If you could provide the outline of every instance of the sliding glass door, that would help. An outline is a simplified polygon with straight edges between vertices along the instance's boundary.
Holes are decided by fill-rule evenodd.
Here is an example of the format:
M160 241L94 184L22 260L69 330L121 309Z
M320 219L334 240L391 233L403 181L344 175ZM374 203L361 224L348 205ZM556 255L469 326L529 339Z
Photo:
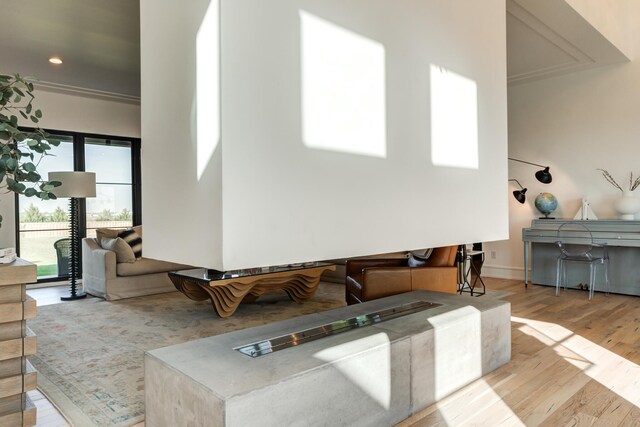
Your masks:
M20 256L36 264L37 266L38 277L52 277L63 276L66 270L59 272L56 249L56 242L69 236L68 210L68 199L52 200L42 200L35 197L28 197L20 195L17 202L18 218L18 243ZM62 141L58 147L52 146L50 154L42 158L38 166L38 171L45 180L49 171L74 170L74 145L72 136L51 134L51 138ZM57 246L64 243L60 241Z
M102 138L86 138L85 143L85 167L87 171L95 172L97 181L96 198L86 199L86 224L87 236L94 237L96 228L127 228L133 226L133 192L132 145L131 141L106 139Z
M51 151L53 155L44 157L38 167L45 180L49 171L86 171L95 172L97 184L96 197L79 200L81 236L95 237L95 230L102 227L117 228L125 228L140 224L140 141L136 139L63 132L50 132L52 137L60 140L62 144ZM17 232L17 246L20 256L36 264L38 268L38 281L56 280L68 276L66 246L69 234L68 215L68 199L42 201L38 199L18 196L16 206L18 223Z

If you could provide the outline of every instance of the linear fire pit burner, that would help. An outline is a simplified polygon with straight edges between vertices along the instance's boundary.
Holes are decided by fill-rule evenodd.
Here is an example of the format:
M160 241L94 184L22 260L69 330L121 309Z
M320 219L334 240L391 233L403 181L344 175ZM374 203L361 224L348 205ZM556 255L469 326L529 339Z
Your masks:
M366 314L338 321L280 336L236 347L234 349L246 355L254 358L323 338L328 336L335 335L355 329L368 326L423 311L440 306L440 304L424 301L417 301L410 303L401 305L380 311Z

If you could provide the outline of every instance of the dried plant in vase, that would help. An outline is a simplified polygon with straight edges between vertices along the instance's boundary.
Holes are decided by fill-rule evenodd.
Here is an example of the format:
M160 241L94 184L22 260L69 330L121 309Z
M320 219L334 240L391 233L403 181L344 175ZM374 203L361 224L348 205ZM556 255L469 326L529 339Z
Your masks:
M620 216L620 219L629 220L635 220L635 214L640 211L640 200L633 195L633 191L640 186L640 176L634 179L633 172L630 173L629 184L629 189L625 190L619 185L608 171L603 169L598 169L609 183L622 192L622 196L615 201L614 206Z
M608 171L603 169L596 169L601 172L604 178L613 186L619 190L624 193L625 190L619 185ZM629 191L635 191L640 185L640 175L634 179L633 173L631 171L629 181Z

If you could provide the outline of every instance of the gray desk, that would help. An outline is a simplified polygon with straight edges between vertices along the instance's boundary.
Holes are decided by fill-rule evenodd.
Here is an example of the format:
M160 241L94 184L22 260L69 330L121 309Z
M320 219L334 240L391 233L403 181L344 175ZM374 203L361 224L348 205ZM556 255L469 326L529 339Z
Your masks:
M610 265L610 278L611 292L630 295L640 295L640 221L614 220L589 220L585 221L561 219L550 220L534 219L530 228L523 228L522 235L524 247L525 287L529 281L528 267L531 258L532 283L544 285L555 286L556 272L556 260L559 253L556 244L558 227L565 223L580 223L587 226L593 235L594 243L605 244L609 247ZM569 287L588 282L588 268L578 265L574 267L569 264L567 270ZM576 232L574 236L562 240L568 243L585 244L590 237L586 233ZM602 288L603 278L599 272L596 278L596 291Z

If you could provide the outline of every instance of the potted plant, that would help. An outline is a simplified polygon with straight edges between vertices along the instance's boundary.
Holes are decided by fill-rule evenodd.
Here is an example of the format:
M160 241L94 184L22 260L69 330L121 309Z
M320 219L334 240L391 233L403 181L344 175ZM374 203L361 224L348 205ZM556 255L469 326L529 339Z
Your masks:
M52 146L58 146L60 142L49 138L47 133L39 128L38 124L42 116L41 110L33 108L34 94L33 79L23 77L18 74L10 75L0 74L0 191L5 193L12 192L29 197L35 197L45 200L57 198L51 191L56 187L60 186L61 182L44 180L37 170L39 164L42 158L47 155ZM23 131L18 126L18 114L31 122L36 128L32 131ZM0 228L2 224L2 218L0 214Z

